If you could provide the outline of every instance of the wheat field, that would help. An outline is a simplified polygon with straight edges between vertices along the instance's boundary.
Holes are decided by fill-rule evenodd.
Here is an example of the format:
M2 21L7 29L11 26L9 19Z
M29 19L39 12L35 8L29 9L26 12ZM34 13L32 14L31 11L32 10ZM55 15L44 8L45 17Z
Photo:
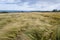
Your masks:
M60 12L26 12L24 13L1 13L0 16L0 40L59 40L60 38Z

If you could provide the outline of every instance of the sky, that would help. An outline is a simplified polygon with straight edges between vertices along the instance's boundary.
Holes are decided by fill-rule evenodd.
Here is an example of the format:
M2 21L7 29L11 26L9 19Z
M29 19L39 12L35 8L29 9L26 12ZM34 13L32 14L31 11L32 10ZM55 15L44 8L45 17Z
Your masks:
M16 10L29 11L33 11L31 10L37 11L35 10L47 11L47 10L50 11L54 9L58 9L59 11L60 7L60 0L0 0L0 10Z

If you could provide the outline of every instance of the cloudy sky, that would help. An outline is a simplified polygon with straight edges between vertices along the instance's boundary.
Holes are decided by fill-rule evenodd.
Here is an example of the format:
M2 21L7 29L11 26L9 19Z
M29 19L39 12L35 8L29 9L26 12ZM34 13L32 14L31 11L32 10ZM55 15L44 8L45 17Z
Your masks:
M58 9L59 11L60 7L60 0L0 0L0 10L26 10L24 11L29 10L27 11L32 10L43 10L44 11L49 10Z

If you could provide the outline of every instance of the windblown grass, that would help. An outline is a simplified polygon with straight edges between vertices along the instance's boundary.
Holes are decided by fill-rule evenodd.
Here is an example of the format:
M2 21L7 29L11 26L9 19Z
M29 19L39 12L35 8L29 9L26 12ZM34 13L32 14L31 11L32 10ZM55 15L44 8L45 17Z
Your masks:
M57 39L60 39L60 34L59 34L60 33L60 13L40 13L40 12L33 12L32 13L30 12L30 13L11 13L11 14L9 13L9 14L5 14L3 13L3 14L0 14L0 40L57 40ZM58 30L57 29L58 29ZM59 35L59 36L58 36Z

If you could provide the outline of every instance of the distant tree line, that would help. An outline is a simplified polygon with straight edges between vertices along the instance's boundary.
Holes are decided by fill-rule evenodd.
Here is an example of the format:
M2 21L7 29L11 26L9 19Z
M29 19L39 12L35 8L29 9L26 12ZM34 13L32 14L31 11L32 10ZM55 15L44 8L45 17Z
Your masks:
M1 12L0 13L9 13L5 11Z
M55 9L53 10L51 11L53 12L60 12L60 10Z
M60 12L60 10L54 9L51 11L9 11L12 12ZM7 11L3 11L1 12L0 13L10 13Z

